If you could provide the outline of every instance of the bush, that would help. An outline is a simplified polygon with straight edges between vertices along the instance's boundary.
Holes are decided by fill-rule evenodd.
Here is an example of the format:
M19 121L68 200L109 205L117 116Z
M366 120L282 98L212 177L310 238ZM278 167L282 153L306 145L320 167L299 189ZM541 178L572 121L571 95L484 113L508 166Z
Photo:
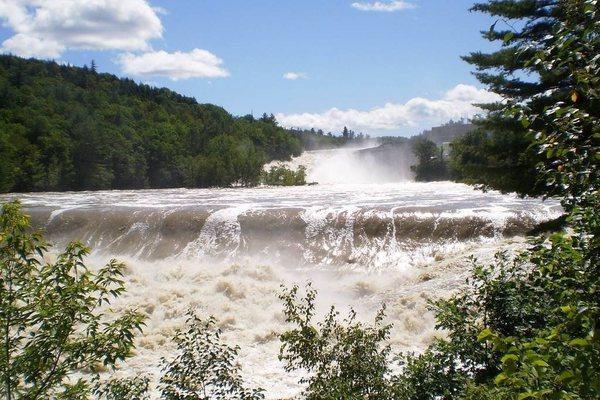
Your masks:
M262 389L252 389L245 386L240 374L240 366L236 364L239 348L230 346L222 342L220 329L215 329L216 320L212 317L205 321L200 319L190 311L188 317L186 330L178 332L174 338L179 352L173 360L163 360L163 366L164 374L161 378L159 387L164 399L171 400L184 400L191 399L206 400L211 399L226 400L230 399L243 400L256 400L264 398Z
M308 400L327 399L386 399L393 398L393 389L390 366L391 362L390 347L384 343L389 336L390 325L383 325L384 313L383 307L376 316L374 324L370 326L355 321L356 315L352 309L349 316L341 322L338 318L340 314L332 307L322 322L314 322L316 291L309 284L306 289L306 297L298 298L298 285L284 290L280 297L284 304L284 313L287 321L296 327L281 334L280 359L286 362L286 371L302 370L308 373L300 382L308 385L303 395Z
M98 399L107 400L147 400L150 398L149 393L149 378L145 376L139 376L141 377L125 378L113 378L102 384L97 384L94 393Z
M298 186L306 184L306 168L300 165L296 171L292 170L281 165L276 166L272 166L269 171L263 171L261 178L261 183L265 185L280 186Z
M39 234L31 232L29 219L22 214L18 203L8 203L3 206L0 216L0 332L0 397L10 400L17 399L61 398L86 398L90 392L90 382L84 377L77 377L75 373L84 370L94 373L100 365L113 367L117 361L126 359L134 346L134 333L140 330L143 323L143 315L130 310L119 316L111 316L100 308L125 291L121 278L124 265L113 260L96 273L89 271L82 262L90 250L77 242L69 244L64 252L58 255L55 262L46 262L48 247Z
M240 367L236 360L238 355L239 348L230 346L223 342L220 336L222 332L215 327L216 320L212 317L205 320L199 318L193 312L189 310L185 330L177 332L173 339L177 345L177 351L175 356L172 360L162 359L162 366L163 374L160 378L158 389L161 394L161 399L170 400L257 400L264 399L263 389L248 388L243 381L240 374ZM102 400L149 400L150 382L150 376L137 376L132 378L113 378L96 385L95 394Z

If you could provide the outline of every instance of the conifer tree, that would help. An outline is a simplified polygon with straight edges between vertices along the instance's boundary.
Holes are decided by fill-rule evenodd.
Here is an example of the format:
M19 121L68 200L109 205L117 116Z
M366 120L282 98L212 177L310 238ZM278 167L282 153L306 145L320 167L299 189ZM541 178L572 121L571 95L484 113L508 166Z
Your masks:
M544 48L558 22L566 17L569 2L557 0L491 0L473 5L470 11L488 14L496 19L489 29L481 32L484 38L501 45L499 50L488 53L477 51L462 58L475 67L474 75L493 92L513 102L525 102L531 109L539 112L562 96L561 88L567 89L571 78L563 71L548 71L537 64L527 63L539 49ZM536 165L539 161L536 149L531 146L533 140L527 133L527 125L504 115L502 103L498 102L479 105L488 112L488 116L477 121L479 129L456 140L453 144L452 166L461 180L508 192L516 192L522 195L537 195L545 193L545 188L537 183Z

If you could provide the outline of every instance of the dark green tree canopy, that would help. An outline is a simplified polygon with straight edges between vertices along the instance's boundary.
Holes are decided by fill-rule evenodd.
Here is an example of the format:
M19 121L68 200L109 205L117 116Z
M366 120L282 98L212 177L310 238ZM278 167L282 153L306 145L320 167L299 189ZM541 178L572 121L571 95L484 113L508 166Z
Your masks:
M492 42L498 43L500 47L495 51L488 53L477 51L462 58L476 68L475 76L493 92L499 94L503 100L526 103L534 112L540 112L546 107L553 104L566 93L573 84L573 77L565 68L547 69L540 64L528 62L540 50L547 46L559 22L580 11L583 2L579 0L570 1L548 0L494 0L483 3L476 3L470 11L487 13L496 20L490 28L482 31L482 36ZM536 166L540 158L526 127L516 119L505 115L503 104L499 102L481 105L488 113L487 117L477 121L479 131L458 139L453 144L452 167L460 180L507 192L516 192L522 195L539 195L547 192L543 184L539 184Z
M265 115L260 120L234 117L220 107L208 104L198 104L195 99L183 96L163 88L156 88L96 71L95 62L92 68L80 68L44 61L1 55L0 60L0 160L0 192L17 191L120 189L145 188L227 186L236 184L252 185L257 183L264 163L276 159L287 159L301 152L300 140L293 134L278 126L274 117Z

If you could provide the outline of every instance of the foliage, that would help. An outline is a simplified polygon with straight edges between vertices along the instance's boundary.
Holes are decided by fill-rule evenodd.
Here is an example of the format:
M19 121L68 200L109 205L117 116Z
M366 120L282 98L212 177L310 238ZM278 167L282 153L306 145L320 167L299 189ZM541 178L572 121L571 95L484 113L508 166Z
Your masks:
M390 346L383 343L389 336L390 325L383 325L384 308L378 313L372 326L357 322L355 313L352 309L348 317L340 321L338 312L332 307L324 320L314 324L316 291L308 284L305 298L299 298L298 286L294 286L290 289L284 289L280 297L284 304L284 313L287 322L296 326L281 335L280 359L286 362L286 371L303 370L309 374L300 380L307 385L304 395L306 399L356 399L360 398L379 399L388 399L393 397L393 385L391 380L390 359Z
M139 376L131 378L113 378L102 384L98 384L93 392L99 400L149 400L149 378L145 376Z
M501 96L502 100L524 103L535 112L540 112L546 107L555 103L557 95L570 85L571 77L562 70L547 70L537 63L528 63L529 59L541 48L545 48L556 24L567 17L563 1L551 0L494 0L474 4L471 11L487 13L497 19L489 30L481 32L484 38L501 46L498 50L489 53L475 52L462 58L477 68L475 75L489 90ZM546 193L546 189L539 183L536 165L541 159L531 146L532 139L527 130L519 121L505 115L503 102L499 101L480 106L489 113L474 123L479 126L478 130L454 141L451 156L452 173L461 181L507 192L516 192L522 195L538 195Z
M477 265L467 287L451 298L434 303L438 328L448 331L447 339L437 341L424 355L407 357L406 367L400 379L403 394L423 393L421 398L452 397L471 399L595 399L600 397L600 346L598 326L600 319L600 244L598 240L600 225L597 165L598 161L598 25L596 0L573 0L564 2L567 18L557 25L555 34L538 42L528 63L540 65L550 73L569 77L572 86L557 85L549 96L554 96L556 102L538 110L531 106L532 102L509 103L502 107L512 119L516 114L523 125L535 133L535 148L544 156L538 166L543 174L546 193L563 195L563 204L568 214L569 230L536 239L529 251L514 257L500 255L494 264L486 267ZM490 7L506 3L490 1Z
M199 104L192 98L181 96L167 89L159 89L108 74L100 74L89 68L80 68L51 62L0 55L0 160L0 192L59 190L79 190L225 186L257 184L264 163L276 159L284 160L301 153L301 143L297 137L277 125L274 117L252 118L235 118L221 108L210 104Z
M408 357L399 385L405 399L430 399L440 396L480 399L483 393L496 395L489 398L556 398L593 399L600 395L600 372L596 367L600 361L600 350L597 322L600 317L600 280L597 260L599 255L597 241L584 232L575 236L559 233L546 240L541 240L528 252L512 259L500 254L495 263L489 266L476 265L468 287L447 300L434 302L438 328L448 332L448 338L437 342L423 355ZM599 218L595 217L594 226L597 231Z
M434 142L428 139L423 138L419 138L413 142L412 147L413 152L417 160L417 164L411 167L411 171L415 172L415 181L421 181L428 182L432 181L447 180L449 177L447 162L444 158L444 152L442 147L438 148Z
M89 250L79 243L70 243L64 252L58 255L55 262L46 262L48 247L39 234L30 232L29 219L21 213L19 203L8 203L3 206L0 216L0 395L7 400L19 399L62 398L66 399L85 398L90 389L89 382L84 378L76 378L75 373L82 370L95 371L100 364L111 367L118 361L128 357L133 347L134 333L140 330L143 323L143 317L135 311L128 311L114 318L100 308L125 291L121 278L124 265L113 260L94 274L82 263Z
M515 104L507 106L509 113L518 117L524 126L528 126L535 137L535 144L537 149L545 159L537 165L549 194L565 196L564 206L569 207L598 192L600 179L598 173L600 161L600 36L600 23L598 19L597 1L572 1L572 15L557 27L556 31L545 47L537 52L529 61L548 73L558 71L571 77L567 86L554 89L557 102L540 112L526 105Z
M281 186L300 186L306 184L306 168L300 165L296 171L289 169L282 165L278 165L270 167L269 171L264 171L261 175L261 183L266 185Z
M177 332L173 339L177 345L177 355L171 360L162 359L162 366L163 373L158 384L158 389L161 394L161 399L170 400L256 400L264 398L263 390L249 388L244 384L240 372L240 367L236 360L240 348L229 346L221 340L221 331L215 327L216 321L213 316L203 321L189 310L185 330ZM97 384L94 393L99 400L146 400L150 398L151 376L138 376L127 378L112 378Z
M547 160L538 166L545 178L549 193L563 195L563 204L570 213L574 233L570 235L556 235L550 238L550 247L536 246L528 259L538 266L536 285L555 295L549 302L545 325L533 335L524 336L507 334L485 329L478 337L492 344L495 351L502 353L502 372L494 379L498 392L518 393L519 398L557 397L590 399L600 397L600 350L598 322L600 318L599 245L597 237L600 226L600 218L597 213L600 206L598 167L600 135L598 124L599 108L598 95L599 26L596 0L568 1L569 13L566 21L560 23L546 47L536 53L530 62L544 68L571 76L571 86L556 95L564 97L538 114L525 105L517 105L522 122L536 133L536 144Z
M517 133L510 131L491 133L485 129L478 129L454 140L451 144L451 148L449 164L452 176L458 181L479 186L484 189L494 189L505 193L510 192L516 192L522 195L536 195L542 193L537 182L538 174L535 168L536 158L535 153L527 148L531 145L531 141L519 127Z
M215 329L216 320L212 317L204 322L191 312L188 314L187 331L178 332L174 339L177 345L178 355L171 361L163 360L164 375L160 378L160 390L164 399L170 400L205 399L222 399L251 400L265 398L261 389L250 389L245 386L240 374L240 368L236 361L239 348L230 346L222 342L220 329Z
M452 352L446 351L444 342L439 342L436 346L432 346L419 356L412 354L405 354L400 356L400 361L402 365L402 372L394 380L396 399L417 400L430 400L437 397L447 399L458 398L464 386L468 381L467 375L460 370L453 357Z

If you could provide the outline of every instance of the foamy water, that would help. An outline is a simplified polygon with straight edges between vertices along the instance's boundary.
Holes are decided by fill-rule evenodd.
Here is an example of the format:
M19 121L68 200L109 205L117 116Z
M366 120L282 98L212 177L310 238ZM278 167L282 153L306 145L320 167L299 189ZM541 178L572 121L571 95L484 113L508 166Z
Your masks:
M90 262L97 267L113 256L127 263L127 293L113 308L136 307L148 315L147 327L139 339L135 357L122 367L123 375L156 369L160 357L168 357L174 349L170 339L177 328L182 326L186 310L191 308L203 315L215 314L227 340L241 346L244 372L252 382L267 389L268 398L289 397L299 393L296 375L285 373L277 358L279 346L278 335L286 328L277 294L282 284L313 282L319 291L318 308L324 313L332 303L346 310L351 306L357 310L361 319L370 320L381 304L386 302L389 321L394 324L391 341L396 351L423 349L437 334L433 328L433 317L426 307L427 299L446 296L462 284L470 268L465 258L471 254L488 261L498 249L524 247L523 235L537 223L561 215L560 207L557 202L518 198L493 192L483 193L465 185L446 182L430 183L399 182L395 183L328 184L306 187L279 188L115 191L5 195L0 200L20 199L35 225L45 230L47 237L59 247L74 239L81 239L94 249Z

